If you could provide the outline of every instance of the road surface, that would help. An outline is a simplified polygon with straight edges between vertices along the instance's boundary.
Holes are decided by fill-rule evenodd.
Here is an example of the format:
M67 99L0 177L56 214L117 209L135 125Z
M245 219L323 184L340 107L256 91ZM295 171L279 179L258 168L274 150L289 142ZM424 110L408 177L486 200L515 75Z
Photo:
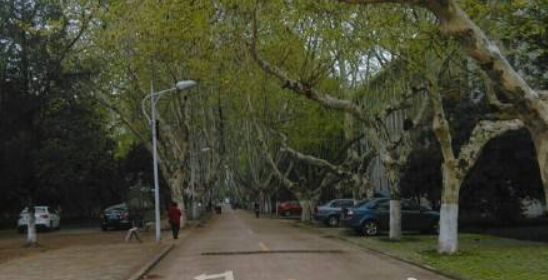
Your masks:
M266 218L257 219L252 215L241 210L235 211L225 208L222 215L217 215L202 228L198 229L185 239L148 274L147 279L190 280L223 279L236 280L401 280L415 279L420 280L448 280L443 277L399 261L367 252L338 240L327 238L292 226L286 222Z

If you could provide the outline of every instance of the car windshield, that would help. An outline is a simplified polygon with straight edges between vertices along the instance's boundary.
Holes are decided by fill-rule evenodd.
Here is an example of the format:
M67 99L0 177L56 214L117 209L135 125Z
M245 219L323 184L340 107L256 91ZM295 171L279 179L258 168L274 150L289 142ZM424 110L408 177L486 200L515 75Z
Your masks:
M123 211L127 209L127 207L125 203L121 203L123 204L119 204L111 206L105 209L105 211Z
M46 207L42 207L36 206L38 207L34 207L35 211L35 213L46 213ZM23 214L27 214L28 212L28 208L24 208L22 212L20 213Z
M378 204L386 201L386 199L373 199L364 202L358 207L362 208L366 208L371 209L376 208Z
M361 207L367 203L371 201L372 200L361 200L363 201L359 201L355 206L355 208L357 208Z

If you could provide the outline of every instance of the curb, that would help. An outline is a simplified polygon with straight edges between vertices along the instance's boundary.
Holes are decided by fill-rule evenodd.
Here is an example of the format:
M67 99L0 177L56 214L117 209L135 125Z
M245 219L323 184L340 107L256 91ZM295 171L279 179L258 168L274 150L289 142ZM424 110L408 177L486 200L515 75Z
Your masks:
M176 246L173 244L171 244L165 248L159 253L157 254L140 269L135 273L126 280L138 280L140 279L148 272L166 255Z
M435 274L449 279L458 280L472 280L470 279L464 278L454 275L440 271L430 266L419 263L409 260L403 258L386 252L359 244L340 236L331 236L335 239L344 242L357 248L363 251L374 254L378 256L381 256L393 259L422 269L426 270ZM324 234L320 230L310 227L305 226L300 224L296 225L302 229L313 231L318 234Z

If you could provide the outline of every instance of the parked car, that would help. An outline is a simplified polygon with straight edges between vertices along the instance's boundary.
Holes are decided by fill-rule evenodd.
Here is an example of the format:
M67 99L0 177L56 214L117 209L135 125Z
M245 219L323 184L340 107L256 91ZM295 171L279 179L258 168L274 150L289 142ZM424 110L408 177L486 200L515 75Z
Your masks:
M35 206L34 209L35 223L37 230L43 230L50 231L56 229L60 229L60 217L58 213L50 207L46 206ZM17 224L18 233L26 232L27 227L28 223L29 215L28 206L21 211Z
M302 209L298 201L286 201L288 202L283 202L278 205L278 212L277 210L278 215L287 217L292 216L301 215L302 211Z
M101 229L104 231L111 229L128 229L132 227L132 221L131 217L129 213L129 209L126 203L114 205L104 209L101 215L102 217Z
M318 207L315 211L314 217L316 221L322 222L327 225L333 227L338 226L341 218L341 213L343 208L349 208L354 206L354 199L335 199L323 205Z
M376 198L357 205L349 209L343 218L343 225L354 229L363 235L368 236L378 235L381 231L389 229L390 207L388 198ZM439 213L410 200L402 200L401 207L401 214L402 230L417 230L423 232L437 232L439 220Z

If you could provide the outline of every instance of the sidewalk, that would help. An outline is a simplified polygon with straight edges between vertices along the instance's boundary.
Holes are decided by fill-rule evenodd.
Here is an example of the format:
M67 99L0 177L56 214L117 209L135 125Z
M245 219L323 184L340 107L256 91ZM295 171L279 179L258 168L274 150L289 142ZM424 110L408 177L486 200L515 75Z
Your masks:
M134 244L83 246L71 247L52 251L15 260L4 264L0 266L0 279L4 280L72 280L76 279L81 280L117 280L127 278L143 264L163 249L167 245L143 244Z
M144 265L172 243L168 230L163 232L164 239L163 244L158 245L153 242L153 238L147 236L144 243L125 243L122 239L114 244L76 245L53 250L47 250L0 264L0 280L122 280L127 279ZM191 230L183 230L180 238L185 238Z

